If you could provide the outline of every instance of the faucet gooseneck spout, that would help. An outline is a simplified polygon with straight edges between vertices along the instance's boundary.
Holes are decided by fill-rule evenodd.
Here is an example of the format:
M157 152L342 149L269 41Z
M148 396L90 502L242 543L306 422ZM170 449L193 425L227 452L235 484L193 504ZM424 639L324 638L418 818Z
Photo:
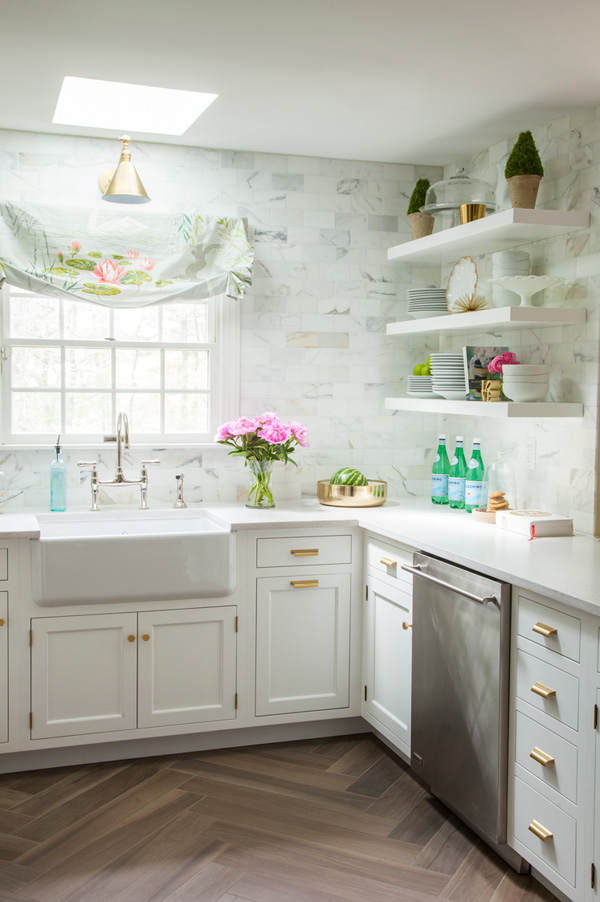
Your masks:
M117 421L117 479L123 477L122 462L122 449L128 450L130 446L129 439L129 427L127 414L124 412L120 412Z

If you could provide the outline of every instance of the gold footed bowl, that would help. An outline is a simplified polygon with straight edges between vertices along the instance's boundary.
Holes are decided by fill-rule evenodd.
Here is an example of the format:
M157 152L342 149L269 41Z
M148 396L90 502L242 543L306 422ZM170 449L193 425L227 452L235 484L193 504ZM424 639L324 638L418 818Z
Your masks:
M387 482L370 478L367 485L347 485L331 484L329 480L325 479L317 482L317 496L320 503L325 505L343 507L371 507L383 505L387 498Z

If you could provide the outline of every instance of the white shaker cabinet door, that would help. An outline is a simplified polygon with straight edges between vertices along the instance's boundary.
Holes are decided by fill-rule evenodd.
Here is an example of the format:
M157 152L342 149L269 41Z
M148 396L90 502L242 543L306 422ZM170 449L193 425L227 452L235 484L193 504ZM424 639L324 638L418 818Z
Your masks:
M236 719L236 608L231 606L196 609L140 613L138 625L139 687L138 727L144 727L198 723Z
M85 615L32 619L31 673L32 713L31 738L38 739L133 729L136 724L137 614L133 613L117 614Z
M411 683L412 642L412 598L410 584L391 586L371 576L368 583L368 596L365 613L365 635L363 714L375 728L383 726L389 730L401 751L410 757Z
M8 741L8 592L0 592L0 743Z
M349 574L322 574L309 571L298 577L258 578L257 583L256 695L256 714L260 716L316 711L349 707L350 591L351 579Z

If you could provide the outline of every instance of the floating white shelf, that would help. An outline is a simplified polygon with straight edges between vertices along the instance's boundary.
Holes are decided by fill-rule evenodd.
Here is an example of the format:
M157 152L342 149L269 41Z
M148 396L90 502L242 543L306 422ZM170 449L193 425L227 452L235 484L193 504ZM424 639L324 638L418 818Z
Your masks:
M495 252L553 237L575 230L589 228L590 216L587 212L519 209L515 208L499 212L473 222L449 228L426 237L406 242L388 249L388 259L420 263L438 263L455 260L464 255L476 256Z
M388 335L405 335L435 332L470 332L476 330L500 329L505 330L545 327L559 325L581 324L586 321L586 308L510 307L488 309L466 313L445 315L421 319L390 323L386 329Z
M500 418L579 418L583 416L583 405L578 403L541 402L529 403L503 402L454 401L444 399L386 398L385 403L385 409L410 411L416 413L429 413Z

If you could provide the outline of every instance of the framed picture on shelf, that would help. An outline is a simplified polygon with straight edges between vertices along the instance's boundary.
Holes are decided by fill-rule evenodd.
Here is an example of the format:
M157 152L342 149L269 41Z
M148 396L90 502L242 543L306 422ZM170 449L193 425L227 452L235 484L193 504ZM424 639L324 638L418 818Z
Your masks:
M495 357L508 351L509 347L497 347L467 346L463 349L463 357L467 387L467 400L482 401L482 382L486 380L501 380L500 374L488 372L488 365Z

